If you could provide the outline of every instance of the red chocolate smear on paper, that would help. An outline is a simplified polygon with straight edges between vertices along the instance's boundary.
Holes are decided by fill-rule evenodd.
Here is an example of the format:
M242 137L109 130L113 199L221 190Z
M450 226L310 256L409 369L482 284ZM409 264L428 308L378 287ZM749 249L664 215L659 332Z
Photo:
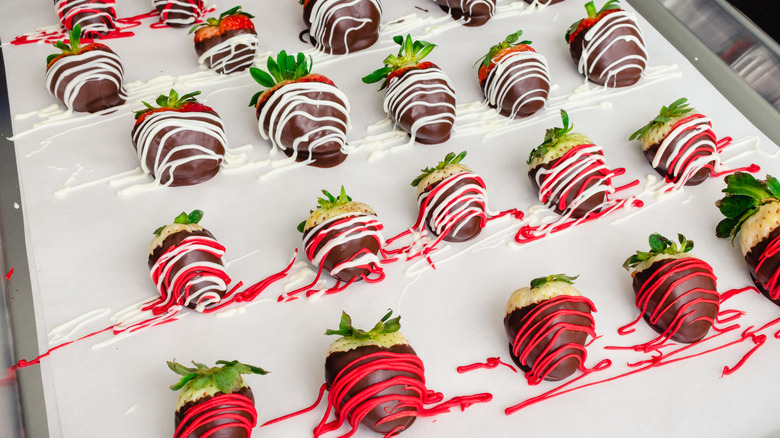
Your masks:
M457 372L461 374L472 371L480 369L494 369L499 367L497 366L504 366L516 373L518 372L516 368L510 364L501 361L500 357L489 357L485 363L476 363L468 365L462 366L457 367Z
M29 361L23 359L10 369L12 373L19 369L40 363L42 359L49 356L55 351L80 341L111 330L115 336L124 332L132 333L141 329L177 321L176 315L183 307L183 297L178 296L166 301L163 297L151 299L140 310L145 311L152 311L152 317L125 327L121 322L71 341L65 342L49 349L44 353ZM243 282L238 282L222 299L217 305L203 310L203 313L212 313L234 303L247 302L254 300L261 292L275 282L287 276L295 260L297 249L288 264L284 269L254 284L239 292ZM230 281L229 277L225 277L228 285ZM181 275L180 278L186 277L188 275ZM228 275L221 271L224 276Z
M16 266L12 266L11 268L6 274L4 278L7 280L10 280L13 274L15 267Z
M453 408L458 408L462 411L473 404L490 402L493 396L487 393L456 397L443 402L443 394L429 390L425 386L424 367L422 361L415 354L386 352L380 351L359 358L347 365L335 379L332 387L327 389L327 384L322 384L316 403L304 409L264 423L261 427L277 423L303 414L316 408L322 400L325 391L328 390L327 409L323 417L314 430L314 438L338 430L346 422L351 427L350 431L339 438L347 438L355 434L363 417L375 407L387 402L385 398L372 396L393 386L403 384L405 389L417 393L412 396L393 395L394 400L398 400L397 411L382 419L378 424L409 416L420 417L430 417L449 412ZM413 376L399 376L391 380L375 383L370 387L351 395L356 384L368 374L383 370L394 370L409 373ZM401 432L403 428L396 428L384 436L392 436ZM337 418L328 422L332 410ZM425 407L431 404L435 406Z

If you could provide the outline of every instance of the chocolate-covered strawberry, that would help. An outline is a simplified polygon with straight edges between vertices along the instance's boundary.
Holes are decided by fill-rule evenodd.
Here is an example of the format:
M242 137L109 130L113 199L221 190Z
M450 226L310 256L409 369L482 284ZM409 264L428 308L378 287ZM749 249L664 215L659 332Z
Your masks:
M136 149L143 171L150 173L158 183L168 186L182 186L198 184L210 179L218 173L227 147L227 140L222 121L218 114L211 108L198 102L194 97L201 93L198 91L181 96L172 88L169 95L160 95L156 101L158 108L144 102L146 109L136 112L136 118L131 135L133 144Z
M436 64L421 61L434 49L435 45L430 43L412 40L411 35L405 37L399 36L393 38L395 42L401 46L397 56L391 55L384 59L385 67L375 71L363 78L363 82L370 84L383 81L380 90L385 89L384 109L395 123L411 135L413 141L425 144L439 144L449 139L455 118L455 92L447 75Z
M573 125L569 125L568 114L561 109L563 127L547 129L543 143L532 150L528 158L529 169L528 174L531 181L539 192L539 199L546 205L561 214L566 214L576 219L602 210L606 204L609 195L615 191L611 183L613 173L604 163L603 149L583 134L572 132Z
M303 20L307 27L312 42L318 50L331 54L344 54L365 49L374 44L378 40L382 11L382 5L380 0L299 0L303 7Z
M61 41L54 44L62 53L50 55L47 59L46 76L46 84L49 91L69 108L76 111L95 112L123 104L126 100L126 93L123 86L123 67L119 56L108 47L98 43L80 44L80 25L76 25L70 33L70 45Z
M642 33L633 15L620 8L618 0L609 0L598 11L592 0L585 4L587 17L572 24L564 36L569 46L571 58L577 64L578 70L588 81L609 87L623 87L636 84L647 65L647 53Z
M337 420L331 423L321 424L315 429L315 436L338 428L346 420L354 430L360 424L376 432L386 434L392 431L400 432L411 426L422 407L426 391L423 364L400 331L400 316L390 319L393 311L389 311L369 332L354 328L350 316L343 312L338 330L327 330L325 334L342 336L330 345L325 363L325 376L328 389L328 404L334 410Z
M457 155L450 153L434 167L422 169L423 173L412 182L412 186L417 187L417 199L419 211L418 221L424 221L429 230L436 236L441 236L443 240L455 242L467 241L477 236L485 225L487 220L486 207L487 195L484 181L468 167L460 163L466 155L465 151Z
M269 57L267 64L268 72L252 67L249 72L257 82L267 88L253 96L249 106L255 106L259 130L262 137L271 141L272 145L297 161L304 161L316 167L334 167L345 160L346 132L349 121L349 105L346 95L336 87L332 81L323 75L311 73L312 65L301 52L295 57L281 50L276 59Z
M261 368L233 361L220 361L215 362L217 366L211 367L192 361L194 367L186 367L174 361L167 361L168 367L174 372L182 376L181 380L170 388L179 393L176 405L174 438L250 438L257 421L257 414L253 392L241 375L252 374L264 375L268 373Z
M215 18L211 17L191 29L190 33L194 33L194 43L196 52L199 57L198 62L221 74L228 74L244 70L253 64L258 42L258 38L252 20L253 16L241 10L241 6L236 6Z
M58 18L65 28L70 31L79 26L81 31L76 35L91 38L98 38L111 32L116 29L116 22L115 1L111 0L55 0L54 4Z
M199 20L203 14L204 4L202 0L152 0L152 5L160 15L160 21L164 24L171 27L183 27L193 24Z
M671 339L678 342L689 343L697 342L705 337L712 326L719 309L719 295L717 291L716 278L709 264L687 253L693 248L693 242L678 234L679 245L655 232L649 237L650 251L638 251L626 260L623 266L627 270L632 269L633 287L636 297L636 304L646 322L664 339Z
M592 314L595 310L593 303L572 286L576 278L563 275L552 275L532 280L530 286L516 290L510 297L506 307L504 326L509 342L509 351L514 362L524 371L530 384L537 384L543 380L554 381L565 379L578 370L586 370L584 365L587 355L585 344L588 336L595 337L595 326Z
M177 310L183 306L202 312L216 306L227 292L230 279L225 271L221 258L226 250L208 230L198 224L203 215L203 211L195 210L188 214L182 212L172 223L154 230L155 236L150 245L148 257L148 264L152 278L161 297L154 304L155 314L171 310Z
M441 9L448 13L455 19L464 19L464 25L469 26L480 26L486 23L494 15L496 7L496 0L434 0L435 3L441 7Z
M712 128L710 119L688 106L687 98L680 98L668 106L663 106L658 116L630 136L629 140L638 139L645 155L653 167L667 182L672 183L677 187L700 184L710 175L716 165L720 162L716 144L717 140Z
M478 75L480 86L490 106L499 110L500 114L510 118L520 118L532 115L544 106L548 97L550 86L550 78L546 59L535 51L530 45L531 41L519 41L522 30L507 36L505 40L496 45L492 46L480 64Z
M727 186L723 191L726 195L716 204L726 218L719 222L716 229L716 235L721 238L731 237L732 242L739 233L740 246L751 276L758 290L776 304L780 306L780 182L777 178L767 175L765 180L758 180L748 173L737 172L724 178Z
M333 277L346 282L364 279L373 274L383 276L380 259L377 255L385 243L382 234L383 227L372 208L364 203L351 200L342 186L339 196L335 197L327 191L323 190L324 198L318 198L318 208L312 211L307 219L298 226L303 235L303 245L306 255L310 262Z

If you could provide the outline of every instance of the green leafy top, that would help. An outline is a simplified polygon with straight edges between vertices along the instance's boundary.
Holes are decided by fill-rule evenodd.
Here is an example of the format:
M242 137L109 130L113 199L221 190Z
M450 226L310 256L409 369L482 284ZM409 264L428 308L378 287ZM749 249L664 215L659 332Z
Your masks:
M523 32L521 29L516 32L508 35L505 40L491 47L486 55L478 60L474 65L480 64L484 67L488 66L495 55L501 51L507 48L525 44L526 45L530 45L531 41L526 40L522 41L518 41Z
M759 180L750 174L743 172L736 172L725 177L727 187L721 191L727 194L715 204L726 218L720 221L716 228L716 235L720 238L731 237L732 243L743 222L758 211L762 205L777 201L780 197L780 181L768 174L765 181Z
M326 190L322 190L322 193L326 196L325 198L319 197L317 200L318 205L317 209L322 209L327 210L346 204L353 199L346 194L344 186L342 186L338 197L334 197L331 193ZM306 219L299 224L297 228L299 232L303 233L305 229ZM316 210L311 210L310 213L314 211Z
M578 276L568 276L564 274L554 274L546 277L542 277L531 280L530 287L534 289L538 288L548 283L553 282L563 282L569 284L573 284L574 280L578 279Z
M267 62L267 72L255 67L250 67L250 73L256 82L268 89L272 88L285 81L293 81L304 77L310 74L313 64L313 60L310 55L308 61L304 53L298 53L297 56L288 55L286 51L282 50L275 59L269 55ZM258 100L261 94L268 90L261 90L252 97L249 106L256 106Z
M437 45L423 41L414 41L408 33L405 38L399 35L393 37L394 42L401 46L397 55L390 55L383 60L385 66L377 70L362 78L362 81L367 84L371 84L383 80L380 90L384 89L387 84L387 79L391 72L407 67L415 66L431 52Z
M144 101L141 102L146 106L146 108L135 113L135 120L139 119L145 113L162 108L178 109L186 103L197 103L195 96L197 96L202 92L198 91L179 96L177 92L172 88L167 96L163 94L159 95L155 102L159 107L155 107Z
M199 28L205 26L219 26L221 21L225 18L229 16L236 15L241 15L245 16L250 19L255 18L254 16L248 13L241 10L242 6L238 5L220 14L218 18L210 17L204 22L199 23L195 25L190 29L189 34L193 33Z
M553 148L568 134L573 130L573 124L569 126L569 118L567 113L561 108L561 116L563 124L562 128L555 127L546 130L544 141L541 144L531 151L527 163L529 164L536 158L543 158L548 151Z
M629 138L629 140L642 139L648 131L657 126L667 123L671 120L689 112L694 111L694 108L688 107L688 100L684 97L675 101L667 107L668 106L663 106L658 116L656 117L650 122L632 134Z
M326 330L325 335L337 335L348 338L362 340L375 338L381 334L388 334L397 332L400 328L400 316L390 319L393 311L389 310L373 328L368 332L353 327L351 317L346 312L342 312L342 316L340 322L338 330Z
M594 19L604 12L612 10L620 10L619 0L610 0L599 10L597 10L593 1L590 1L584 5L587 13L587 18L575 22L570 26L565 35L565 42L568 44L576 34L581 22L588 19Z
M196 224L200 221L203 216L203 211L196 209L189 213L183 212L174 219L174 224ZM161 233L165 226L161 226L154 231L154 235L160 236Z
M69 41L70 45L62 41L53 42L53 46L61 50L63 53L50 54L47 58L46 62L48 66L54 59L64 55L73 55L78 54L81 49L80 34L81 36L81 26L77 23L69 33Z
M242 385L241 374L255 374L264 375L268 372L258 367L241 363L237 361L226 361L220 360L215 363L222 366L210 368L203 364L194 362L195 368L184 366L175 362L167 361L168 367L177 374L183 376L177 384L170 386L172 390L177 391L186 386L187 388L195 391L206 388L215 387L221 392L225 394L230 394L239 391Z
M638 251L633 255L626 259L622 266L627 270L636 266L640 263L661 254L675 255L688 252L692 250L694 246L693 241L687 240L684 235L678 233L679 246L674 242L657 233L653 233L649 237L650 252Z
M457 155L453 152L451 152L446 155L443 161L440 161L434 168L428 167L421 169L422 173L416 178L412 181L411 185L416 188L422 180L428 175L438 170L444 169L447 165L460 163L466 155L466 151L463 151Z

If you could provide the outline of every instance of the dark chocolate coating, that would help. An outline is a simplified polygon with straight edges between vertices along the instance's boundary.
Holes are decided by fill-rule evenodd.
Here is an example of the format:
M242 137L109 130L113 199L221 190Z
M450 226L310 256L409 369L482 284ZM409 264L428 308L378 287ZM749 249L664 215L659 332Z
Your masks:
M168 170L161 175L154 174L155 160L161 141L165 138L164 148L162 156L167 156L174 147L180 145L199 145L213 152L221 158L225 153L225 147L219 139L198 130L190 129L181 129L173 135L169 133L177 128L166 126L158 130L151 140L146 158L146 165L152 172L153 176L159 179L161 184L166 185L171 181L169 185L173 187L195 185L209 180L219 172L222 160L206 159L196 159L177 165L173 171ZM195 156L200 156L204 152L193 148L184 148L167 157L167 162L173 162ZM153 123L148 119L134 125L131 135L136 150L143 146L137 142L144 142L136 136L144 123ZM212 124L224 132L223 123L204 117L192 117L190 120ZM187 120L182 120L181 127L186 128ZM155 117L155 113L147 117ZM215 111L210 113L216 115ZM165 114L170 112L161 112Z
M504 317L504 323L505 331L509 341L509 349L510 355L516 365L526 372L530 371L533 364L547 357L540 357L540 353L547 347L559 331L561 332L552 345L549 354L560 356L574 353L577 354L557 362L544 379L548 381L558 381L566 378L573 374L579 367L582 360L582 351L565 349L560 351L566 345L572 343L584 346L588 335L587 331L573 330L559 328L546 334L532 350L527 358L527 364L522 364L517 356L513 352L513 345L518 333L525 323L526 316L545 301L516 309ZM589 314L591 310L589 305L585 302L579 301L563 301L551 306L538 315L539 320L554 312L562 309L575 311ZM555 323L561 322L584 327L591 327L591 322L587 317L578 315L561 315ZM524 341L532 339L539 335L540 327L534 326L535 322L530 322L532 333ZM522 344L518 350L522 352L526 344Z
M381 20L381 13L371 1L363 0L349 7L338 7L333 14L329 14L327 22L322 24L326 30L321 41L319 41L320 47L324 52L332 54L344 54L363 50L373 45L378 39ZM319 2L326 2L333 3L335 7L340 3L348 3L353 0L311 0L305 6L303 12L303 20L308 30L311 28L311 14L315 4ZM358 20L370 19L365 23L359 23L344 17L352 17ZM310 34L311 43L316 46L318 41L315 40L315 36Z
M242 71L252 66L254 60L255 48L246 44L237 44L231 49L228 47L224 50L219 51L205 59L206 65L218 73L223 74ZM224 42L235 36L246 34L258 35L254 29L235 29L228 31L221 35L211 37L194 43L196 52L199 57L207 51L215 46Z
M756 270L761 256L773 240L780 238L780 226L770 232L769 236L759 242L744 256L751 276L758 290L766 297L775 304L780 306L780 290L776 290L772 291L768 290L766 284L770 279L780 268L780 254L776 254L767 258L761 266L761 269ZM772 292L778 297L773 299Z
M707 275L707 271L701 268L691 267L667 276L650 298L643 316L645 320L657 333L662 334L673 324L680 324L676 331L671 334L670 338L676 342L691 343L696 342L704 338L710 329L719 309L718 303L719 297L715 281ZM638 293L644 284L653 276L657 279L659 275L663 276L686 259L664 259L656 261L645 269L635 274L633 281L634 292ZM659 307L666 309L660 316L655 324L651 322L651 316ZM676 285L673 290L668 290L672 285L683 278L694 273L702 273ZM680 311L686 312L681 324L676 320ZM707 301L699 301L682 311L682 307L693 301L703 299ZM669 296L661 302L663 295L668 292ZM702 291L688 292L694 289L703 289ZM710 318L706 320L701 318Z
M451 242L463 242L474 238L479 235L482 229L481 224L481 218L478 216L473 216L467 219L467 222L456 232L451 232L444 236L443 240ZM443 192L439 198L439 202L435 202L429 206L429 212L425 218L425 222L428 228L434 235L438 236L432 226L433 214L438 205L447 198L450 194L455 192L462 187L475 184L467 179L461 179ZM454 209L458 208L464 204L464 201L459 201L449 208ZM483 208L476 201L470 201L469 205ZM427 190L432 190L442 182L440 181L431 185Z
M358 360L363 356L382 351L387 351L395 353L416 354L409 344L398 344L388 348L373 346L363 346L344 352L337 352L329 354L325 362L325 376L328 387L332 386L337 375L352 362ZM396 408L398 401L390 401L381 404L370 411L363 419L361 423L373 431L385 434L400 426L407 430L417 418L413 416L402 417L380 424L376 423L387 416L389 412L396 412L412 410L412 407ZM344 401L345 403L356 394L375 384L386 381L397 376L406 376L418 379L414 374L408 372L389 370L377 370L360 379L349 392ZM395 385L380 392L376 396L384 396L392 394L403 396L419 396L415 391L403 389L403 385ZM349 416L348 412L342 415Z
M455 95L442 92L413 96L412 102L425 102L429 105L416 105L410 106L401 114L390 114L391 118L405 131L411 135L412 126L418 119L436 114L443 114L448 113L453 114L453 121L455 112ZM439 122L437 123L427 123L419 127L415 134L415 141L422 144L440 144L450 139L453 123ZM419 80L406 84L410 80L407 73L401 76L399 80L399 87L406 87L403 94L410 95L421 87L429 87L436 85L450 87L444 80L438 78ZM432 68L439 69L435 64ZM443 105L434 105L439 103Z
M662 155L658 166L654 168L658 174L672 182L677 182L682 175L678 175L672 174L666 164L672 153L679 147L678 144L685 139L683 134L673 139ZM690 186L694 186L699 184L706 180L710 175L710 168L704 167L695 172L683 185ZM690 154L687 161L692 161L704 156L717 156L717 152L714 147L700 148ZM661 141L647 148L644 153L649 162L652 163L659 149ZM686 142L690 145L696 145L703 137L710 137L713 141L711 132L703 131ZM685 153L689 147L686 147L680 150L680 153Z
M158 258L162 255L170 248L180 244L186 238L192 236L205 236L216 240L214 236L207 230L204 229L199 231L180 231L167 236L163 241L162 245L155 248L148 258L148 265L151 270ZM189 251L173 264L170 277L175 276L177 272L189 265L196 263L211 263L223 266L222 259L204 251ZM193 286L190 290L191 295L195 294L200 290L212 285L208 282L204 282ZM193 301L186 306L192 309L196 309L198 303ZM184 297L184 291L178 291L179 296ZM219 292L220 297L224 296L224 291ZM183 302L177 304L184 304Z
M161 21L168 26L173 27L187 27L194 23L200 15L200 11L204 8L203 0L153 0L153 5L161 15ZM178 22L175 20L183 20L186 22Z
M634 43L621 40L619 39L625 37L634 37L642 41L642 37L634 27L621 26L616 28L608 41L603 41L596 47L590 49L590 56L587 63L588 67L594 66L591 73L583 72L587 80L598 85L604 85L610 87L626 87L635 84L640 78L646 64L646 57L641 69L633 68L627 68L614 75L604 73L607 68L613 71L617 71L626 66L638 62L631 59L620 59L629 56L646 56ZM583 45L591 46L592 42L585 42L585 35L589 33L587 29L578 33L569 45L570 55L576 66L579 62L583 51ZM607 25L615 27L613 22ZM614 40L619 40L610 46L609 46Z
M515 109L515 104L520 101L526 101L517 110L514 115L515 119L528 117L534 114L544 106L549 94L550 85L548 80L534 76L527 75L521 80L512 81L510 88L505 91L505 96L501 102L502 106L498 109L500 114L506 117L510 117ZM489 75L485 80L480 82L480 86L484 94L487 81L495 81L500 79ZM488 102L490 107L497 108L492 102ZM537 61L526 60L521 61L525 63ZM535 100L541 96L542 100Z
M329 272L337 265L347 260L351 259L360 252L366 249L376 255L379 251L379 244L376 239L371 236L364 236L358 239L351 239L342 244L334 246L322 261L322 268L325 272ZM360 279L371 272L366 268L358 267L352 267L341 270L335 277L343 281L349 281L353 279ZM328 244L331 239L336 235L337 231L328 231L315 250L315 253ZM311 233L312 229L304 231L304 240ZM369 226L365 228L378 231L374 226ZM345 229L339 229L338 234L344 233Z
M487 0L492 5L488 5L481 1L473 0L433 0L444 11L452 15L453 19L459 19L465 16L465 21L464 25L473 27L482 25L489 21L492 16L491 11L495 10L496 4L496 0Z
M50 92L61 101L67 105L66 98L66 88L76 84L70 84L75 80L82 80L85 71L91 70L104 75L112 75L116 81L106 78L92 77L83 82L75 96L71 108L76 111L93 113L124 104L126 100L126 94L122 86L123 80L121 73L117 76L117 71L110 70L99 64L113 65L113 60L109 56L93 57L95 52L106 52L116 55L111 49L105 46L97 46L92 52L90 56L80 55L72 55L64 57L54 62L49 68L52 69L51 78L47 78ZM57 63L67 62L63 68L55 68Z
M181 438L197 438L202 436L215 427L226 424L235 423L235 420L223 419L217 419L209 422L195 429L193 433ZM211 438L249 438L243 427L231 427L221 429L208 436ZM179 426L180 422L183 420L187 410L212 398L208 397L192 402L185 403L175 414L175 426ZM244 386L234 393L245 396L251 400L254 405L255 400L252 390L248 386ZM225 412L235 415L239 415L251 422L253 418L243 411L236 409L230 409ZM219 405L214 409L221 409L228 408L231 406ZM220 392L214 395L217 396L224 393ZM188 427L184 424L183 428Z
M286 147L281 150L289 157L293 155L292 147L297 139L307 137L307 139L298 143L296 161L304 161L309 159L310 154L308 150L310 144L321 138L331 134L326 131L313 131L322 126L332 126L344 132L347 124L346 115L337 109L326 105L298 104L300 110L304 110L310 117L299 115L291 116L282 129L282 144ZM320 145L312 151L311 157L314 161L310 165L323 168L333 167L343 162L347 156L341 149L341 144L335 140ZM327 92L311 91L301 95L314 100L327 100L338 102L341 106L346 107L346 102L342 101L335 93ZM280 102L275 100L268 109L268 115L273 114ZM262 121L264 129L268 133L271 121L267 118ZM259 119L262 107L268 103L268 99L257 108L256 115ZM284 85L280 88L271 93L284 93ZM321 119L339 119L341 123L333 121Z
M582 182L578 182L566 191L566 204L567 208L564 210L560 209L558 199L548 200L548 204L559 214L565 213L569 208L579 192L601 183L600 178L587 178L585 181L585 187L582 187ZM604 192L596 192L580 204L571 213L571 218L581 218L591 211L599 211L598 207L604 203L606 197ZM540 165L529 170L528 175L537 192L540 188L536 181L536 175L541 168L550 169L559 158L548 163ZM594 171L593 175L598 177L598 173Z

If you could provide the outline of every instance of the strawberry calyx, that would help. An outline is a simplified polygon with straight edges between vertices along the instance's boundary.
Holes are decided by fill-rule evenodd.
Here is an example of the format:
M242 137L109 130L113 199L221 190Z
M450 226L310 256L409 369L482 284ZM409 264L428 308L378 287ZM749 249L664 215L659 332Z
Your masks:
M254 29L254 25L251 21L254 16L241 10L242 6L236 6L220 14L217 18L211 17L202 22L195 25L190 29L189 34L196 33L196 42L207 38L216 34L221 34L229 30L240 29Z
M202 218L204 214L202 210L196 209L189 213L183 212L174 219L173 223L186 225L193 224L198 224ZM159 236L167 224L156 229L154 232L155 235Z
M344 205L352 201L351 197L347 195L344 186L342 186L339 195L336 197L326 190L322 190L322 192L326 198L318 197L317 200L318 205L317 209L328 210ZM297 228L299 232L303 233L305 229L306 220L305 220L299 224ZM311 209L310 213L316 211Z
M517 32L510 34L501 42L491 47L486 55L479 59L474 65L480 64L479 71L479 81L482 82L486 78L488 73L493 69L498 61L506 54L515 51L521 51L526 50L535 51L529 45L533 42L526 40L522 41L518 41L523 32L519 29Z
M82 46L80 37L81 27L77 24L70 32L68 42L60 41L53 43L53 46L61 50L61 53L52 54L47 57L46 64L48 69L56 60L66 56L77 55L92 50L100 48L108 48L105 45L97 43L90 43Z
M679 246L673 241L664 237L658 233L653 233L648 238L650 247L650 251L638 251L633 255L626 259L622 266L624 269L628 270L635 267L639 264L661 254L676 255L686 253L692 250L694 246L693 241L686 239L684 235L678 233Z
M673 119L681 116L689 112L694 111L694 108L688 106L688 100L684 97L675 101L667 107L668 106L663 106L658 115L650 122L632 134L629 138L629 140L642 139L648 131L657 126L663 125Z
M600 20L604 16L610 13L622 10L619 4L619 0L610 0L603 5L601 9L597 10L593 1L590 1L584 5L587 12L587 17L572 24L566 32L565 37L567 44L570 44L580 32L592 26Z
M421 170L422 173L416 178L412 181L411 185L416 188L422 180L428 175L438 170L442 170L447 166L452 164L456 164L460 163L467 154L467 151L463 151L457 155L453 152L448 153L443 160L438 163L435 167L427 167Z
M544 277L536 278L531 281L530 285L531 289L536 289L545 285L552 282L563 282L572 285L579 276L568 276L564 274L554 274Z
M244 364L237 361L230 361L218 360L215 367L209 367L200 363L192 362L195 367L186 367L174 361L167 361L168 367L176 373L182 376L179 382L169 387L175 391L182 390L194 392L208 388L216 388L221 392L225 394L235 393L241 389L243 383L242 374L253 374L264 375L269 372L261 368L251 365Z
M286 51L282 50L276 58L268 56L267 67L268 72L255 67L250 67L250 73L255 81L266 88L254 94L250 101L249 106L259 107L261 103L265 101L272 91L288 83L309 81L314 82L323 82L333 86L335 84L323 75L311 75L311 70L313 66L313 60L310 56L308 60L304 54L299 52L296 56L288 55Z
M420 61L426 57L437 45L423 41L416 41L412 39L411 35L407 34L405 38L400 35L393 37L393 41L400 45L399 54L386 57L383 62L385 66L363 77L362 81L367 84L383 81L380 90L384 89L392 75L399 76L402 72L414 67L422 68Z
M338 330L325 330L325 335L337 335L345 338L357 340L367 340L376 339L378 335L394 333L400 331L400 316L390 319L393 311L389 310L371 330L366 331L353 327L351 317L343 310Z
M212 111L209 107L199 104L195 97L202 92L197 91L181 96L173 89L171 89L169 95L160 94L156 100L156 104L160 107L154 107L146 102L142 101L146 108L135 113L136 124L140 123L146 115L156 112L173 110L178 111L195 111L199 110ZM196 103L197 107L191 105Z
M743 172L736 172L725 177L727 187L721 191L725 193L725 197L717 201L716 205L725 218L716 225L716 236L720 238L731 237L732 244L743 223L758 211L763 205L778 201L780 197L780 180L767 174L765 180L759 180L749 173Z
M553 148L559 143L566 138L567 134L571 132L573 128L573 124L569 126L569 118L567 113L561 108L561 118L563 123L563 127L556 127L547 129L544 140L541 144L532 150L529 156L527 163L529 164L536 158L542 159L547 152Z

